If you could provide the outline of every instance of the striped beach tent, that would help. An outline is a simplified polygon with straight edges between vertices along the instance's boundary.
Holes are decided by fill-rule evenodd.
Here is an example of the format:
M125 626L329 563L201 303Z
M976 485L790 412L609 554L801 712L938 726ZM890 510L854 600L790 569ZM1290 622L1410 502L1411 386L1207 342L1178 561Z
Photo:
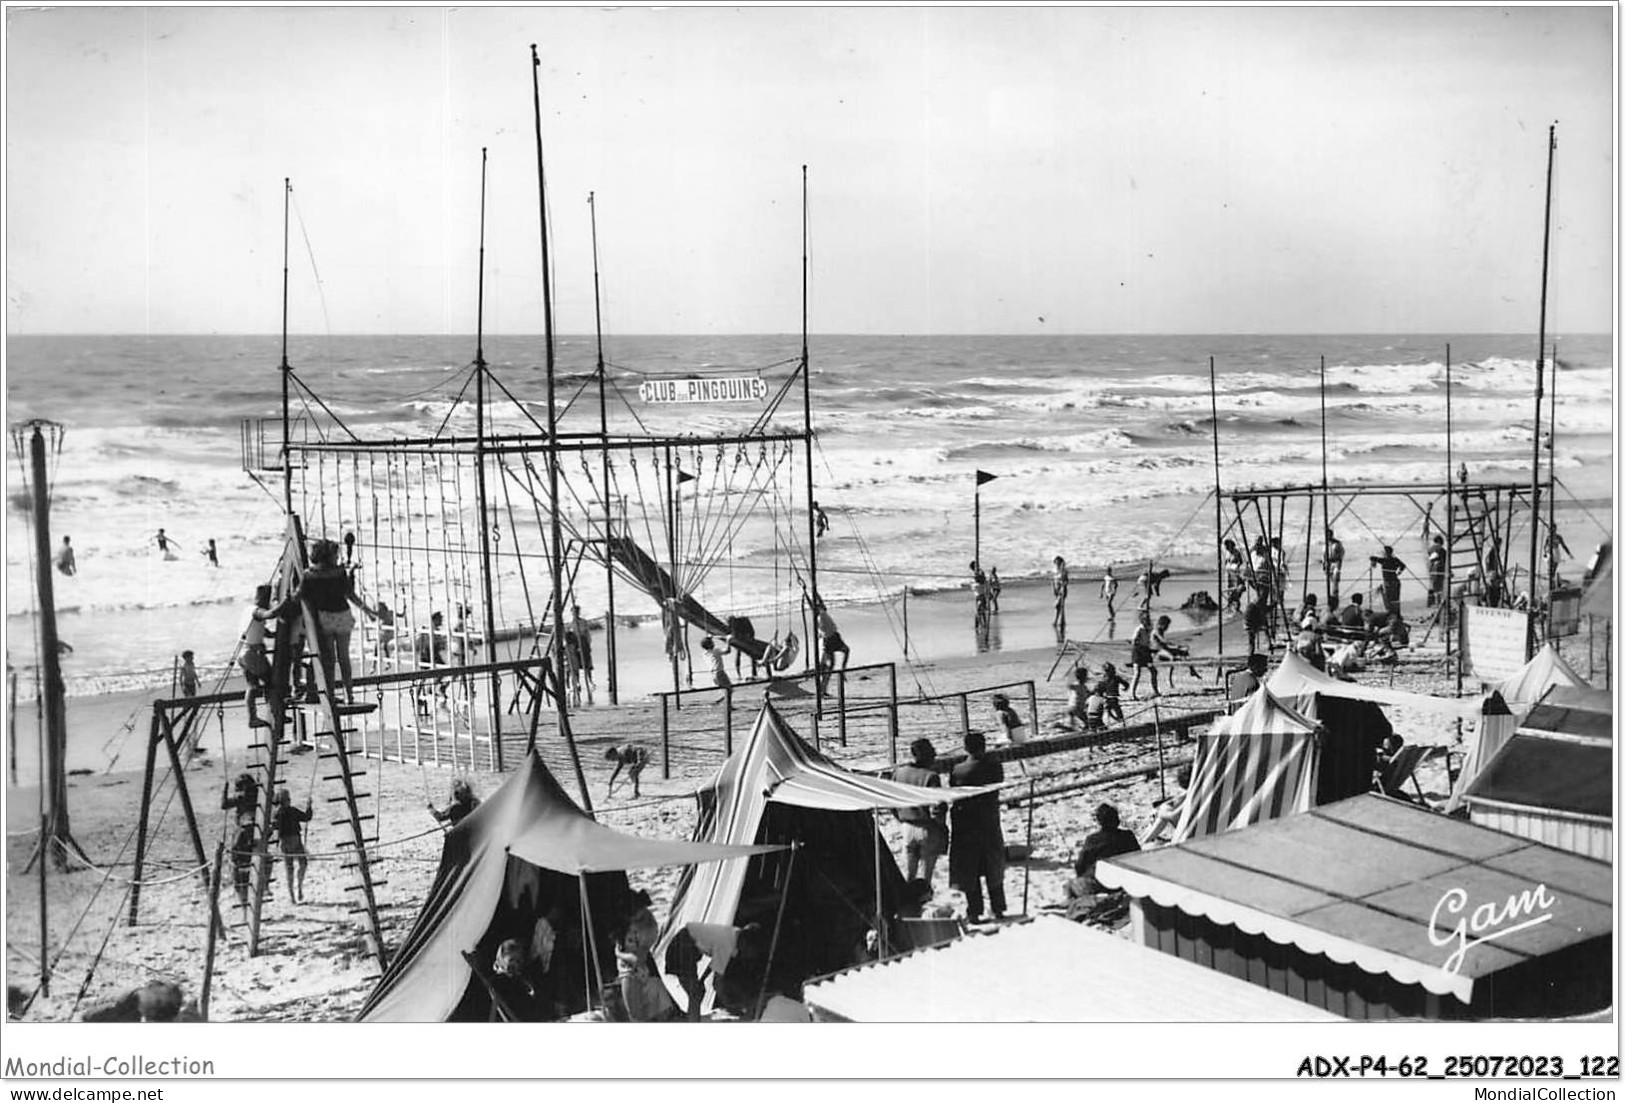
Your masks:
M1221 833L1310 808L1315 802L1320 726L1271 693L1267 687L1259 687L1236 713L1216 721L1209 732L1199 737L1191 783L1172 841Z
M788 844L795 850L690 867L682 875L655 951L661 961L673 940L687 928L738 928L754 922L777 936L772 965L774 980L789 984L852 964L878 917L883 923L895 917L904 882L893 857L878 833L878 810L930 806L987 793L987 788L927 788L847 771L804 742L769 703L764 705L746 741L697 795L701 806L694 841L721 845Z

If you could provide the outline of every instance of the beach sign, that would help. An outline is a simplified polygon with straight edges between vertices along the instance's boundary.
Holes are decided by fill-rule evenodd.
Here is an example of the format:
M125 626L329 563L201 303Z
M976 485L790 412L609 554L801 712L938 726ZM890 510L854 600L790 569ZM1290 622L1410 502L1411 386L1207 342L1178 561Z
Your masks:
M1484 682L1500 682L1518 673L1527 661L1526 644L1529 628L1528 613L1519 610L1463 605L1460 642L1464 670Z
M759 377L738 376L730 377L647 380L639 386L639 397L646 403L705 403L761 401L767 397L768 389L766 382Z

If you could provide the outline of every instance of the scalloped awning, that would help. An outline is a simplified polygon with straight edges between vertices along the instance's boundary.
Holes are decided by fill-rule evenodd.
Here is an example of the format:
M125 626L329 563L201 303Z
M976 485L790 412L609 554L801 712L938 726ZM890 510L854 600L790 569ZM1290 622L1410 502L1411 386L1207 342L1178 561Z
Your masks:
M1360 796L1245 829L1102 861L1095 872L1101 883L1168 907L1376 974L1470 1003L1475 980L1588 940L1609 935L1612 929L1612 878L1608 865L1444 816L1407 803L1374 796Z

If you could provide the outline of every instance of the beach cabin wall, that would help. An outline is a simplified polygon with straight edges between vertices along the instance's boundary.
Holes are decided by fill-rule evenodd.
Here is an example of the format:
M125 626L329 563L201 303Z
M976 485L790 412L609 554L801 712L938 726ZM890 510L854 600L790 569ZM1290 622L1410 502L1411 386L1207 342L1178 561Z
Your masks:
M1477 979L1470 1003L1347 964L1220 923L1159 904L1148 898L1135 898L1131 908L1132 930L1144 945L1353 1020L1419 1019L1448 1021L1499 1018L1545 1018L1584 1013L1606 1005L1610 998L1611 942L1605 935Z
M1614 852L1612 820L1559 810L1523 807L1471 798L1469 805L1469 820L1475 824L1516 835L1560 849L1610 863Z

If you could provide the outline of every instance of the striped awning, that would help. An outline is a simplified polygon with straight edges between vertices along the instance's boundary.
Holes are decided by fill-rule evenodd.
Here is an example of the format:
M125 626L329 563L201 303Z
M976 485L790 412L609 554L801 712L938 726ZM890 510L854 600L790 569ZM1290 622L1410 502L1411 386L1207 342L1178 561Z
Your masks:
M1277 698L1267 687L1260 687L1235 714L1216 721L1209 733L1199 737L1190 788L1173 836L1174 843L1197 836L1214 835L1310 808L1315 794L1317 725Z

